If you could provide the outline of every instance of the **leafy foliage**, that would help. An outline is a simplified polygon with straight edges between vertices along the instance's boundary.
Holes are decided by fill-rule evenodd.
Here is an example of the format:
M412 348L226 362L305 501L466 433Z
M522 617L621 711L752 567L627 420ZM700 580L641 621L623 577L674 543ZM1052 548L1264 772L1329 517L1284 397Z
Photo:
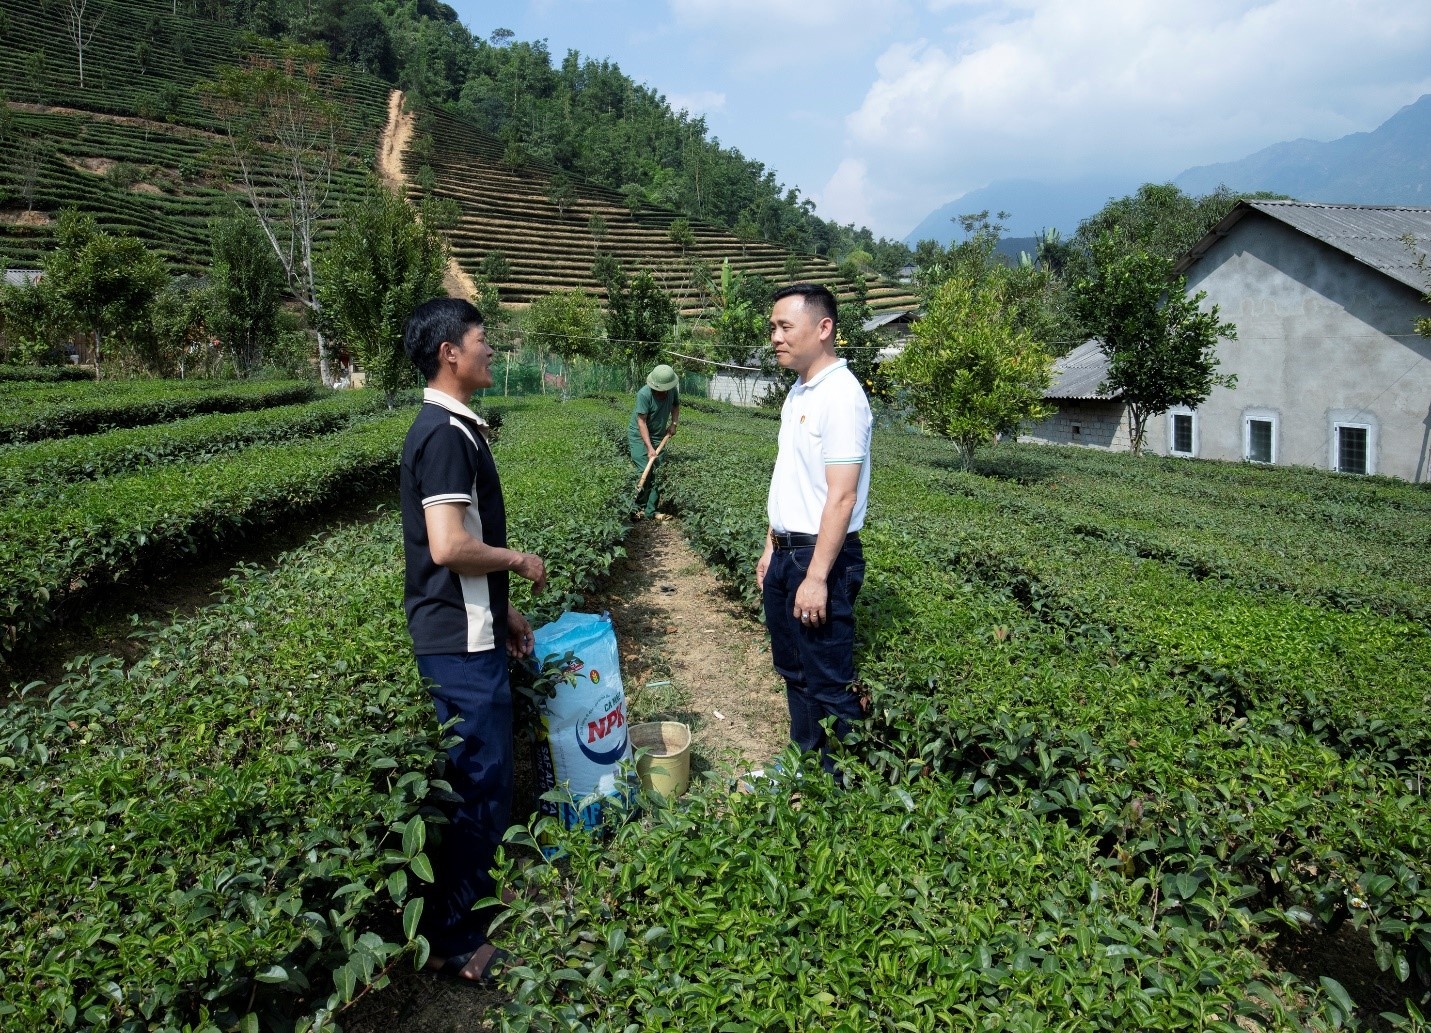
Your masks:
M143 655L131 666L106 658L81 659L47 698L13 702L0 714L0 764L8 778L0 818L7 862L0 872L0 968L31 977L0 982L0 1017L13 1029L306 1029L328 1022L367 987L385 985L392 965L424 961L428 945L415 935L416 889L430 871L427 846L441 831L444 794L442 741L412 661L402 611L401 527L392 516L315 540L270 571L246 570L228 582L224 602L147 635ZM564 559L544 604L567 606L620 553L621 505L634 476L615 445L619 415L606 406L509 406L495 451L507 491L514 543ZM404 413L372 428L400 443Z
M611 345L610 358L620 358L627 367L632 385L636 383L640 372L658 359L662 345L669 340L677 322L677 311L670 294L663 290L648 270L643 270L628 281L622 276L612 281L608 289L607 335Z
M212 381L133 381L113 383L71 383L18 387L0 385L0 396L5 400L5 414L0 417L0 444L38 440L164 422L205 412L234 412L311 400L315 389L311 383L272 381L247 384L216 380Z
M578 356L595 357L600 353L601 315L595 299L581 290L553 291L535 300L528 309L522 321L523 332L539 350L555 352L566 361Z
M278 336L278 313L286 281L284 271L259 225L253 219L233 218L214 223L212 234L213 261L210 292L212 308L209 323L214 333L233 353L239 371L246 374L261 367L265 352L276 343Z
M374 183L369 197L344 209L338 227L323 258L320 296L325 316L337 329L340 336L355 346L373 385L391 397L404 386L418 386L417 372L403 350L402 337L406 321L419 304L441 295L447 264L447 246L444 238L409 204L405 195Z
M49 329L52 336L62 336L65 329L74 329L94 337L96 367L98 371L106 341L117 352L135 349L140 338L153 330L150 320L153 303L168 279L162 263L137 238L113 235L99 230L93 218L72 209L60 214L56 249L45 261L43 279L30 290L40 290L51 298L51 310L60 322Z
M988 275L980 281L957 274L934 289L923 317L914 326L911 339L887 371L892 380L903 387L919 419L927 428L956 442L967 468L975 449L999 436L1014 433L1023 421L1041 418L1047 411L1041 399L1050 382L1051 358L1036 341L1016 326L1017 315L1005 277Z
M162 423L87 435L58 438L0 448L0 494L12 502L22 494L40 495L71 481L105 477L162 463L201 460L255 444L288 442L341 428L359 417L375 413L385 402L372 392L346 391L312 402L231 413L192 416Z

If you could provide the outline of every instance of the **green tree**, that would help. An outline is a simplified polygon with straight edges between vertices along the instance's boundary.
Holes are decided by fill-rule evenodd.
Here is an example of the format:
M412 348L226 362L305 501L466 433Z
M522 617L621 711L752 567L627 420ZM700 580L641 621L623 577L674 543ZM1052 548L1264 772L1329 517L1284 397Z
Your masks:
M44 284L9 284L0 279L0 361L24 364L43 361L52 356L59 338L64 333L64 321L55 310L54 298Z
M1094 272L1073 286L1073 300L1082 323L1099 340L1109 361L1108 388L1117 391L1129 408L1133 454L1141 454L1149 420L1178 404L1196 408L1216 386L1235 387L1235 377L1218 375L1217 341L1237 338L1234 324L1219 322L1217 305L1205 312L1198 307L1206 292L1188 297L1185 278L1174 275L1174 260L1140 249L1126 250L1126 245L1110 235L1095 242L1093 254Z
M167 376L177 373L181 378L193 370L187 357L191 350L206 350L209 335L208 318L209 294L190 276L166 284L156 297L150 313L151 332L140 339L139 353L142 362L153 371Z
M1044 348L1028 331L1021 329L1006 277L978 278L963 272L944 281L930 293L924 316L916 323L902 353L887 364L889 377L904 389L918 417L928 429L955 442L967 471L976 449L1003 434L1014 434L1022 422L1047 415L1042 397L1050 382L1052 360Z
M279 340L278 314L286 283L283 269L258 224L251 219L238 217L214 223L211 229L212 258L209 326L232 355L239 373L248 375L263 365L266 351Z
M344 208L336 231L323 256L320 294L324 312L340 336L353 346L373 384L391 399L402 386L417 383L417 374L401 347L404 324L418 305L441 294L448 257L446 241L407 201L406 197L375 182L365 198Z
M621 355L627 367L629 385L636 385L640 372L659 358L662 345L668 342L677 322L677 310L671 295L661 288L649 270L643 270L627 283L623 276L609 284L609 306L606 321L607 333L615 353Z
M58 219L55 248L44 262L44 288L52 299L53 311L66 328L92 336L96 376L100 375L102 354L111 346L117 354L136 351L139 336L152 332L151 310L157 295L170 279L159 257L138 238L101 232L92 216L68 208Z
M243 191L285 273L289 289L309 313L315 329L320 376L325 385L334 381L323 329L315 245L318 232L331 213L334 178L346 161L347 130L342 108L335 99L338 83L322 72L319 52L294 48L275 56L252 55L243 67L220 69L218 79L198 85L226 131Z
M532 302L525 314L522 327L540 355L552 350L561 357L564 369L568 368L572 359L579 356L596 357L599 353L602 318L596 299L580 290L565 290L543 295Z
M607 236L609 227L606 220L599 213L592 213L588 219L587 228L593 242L593 252L596 253Z
M502 250L495 249L485 253L479 266L480 274L487 279L495 281L504 281L508 279L511 273L510 264Z
M577 199L576 194L569 179L565 175L558 174L551 177L548 188L547 197L548 202L558 209L559 217L564 218L567 208L571 207Z
M719 342L730 360L738 363L747 361L758 353L768 352L770 298L773 292L770 282L762 277L734 271L728 260L722 263L720 279L719 312L714 324Z
M1209 195L1188 195L1174 184L1149 184L1142 185L1134 194L1112 200L1098 212L1080 224L1068 247L1057 247L1050 255L1064 266L1066 276L1074 280L1091 275L1095 246L1105 238L1111 238L1126 252L1141 250L1158 257L1177 261L1228 214L1241 199L1285 199L1285 195L1264 192L1236 193L1222 186Z
M683 255L695 242L694 234L689 220L684 218L677 218L671 222L668 231L668 237L670 241L680 247Z

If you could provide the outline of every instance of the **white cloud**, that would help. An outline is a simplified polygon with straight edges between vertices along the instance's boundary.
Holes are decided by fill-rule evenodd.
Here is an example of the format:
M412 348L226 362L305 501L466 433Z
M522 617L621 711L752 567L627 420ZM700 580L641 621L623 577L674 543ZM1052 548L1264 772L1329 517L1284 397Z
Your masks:
M695 115L708 114L725 110L727 95L723 92L707 90L684 94L667 94L666 100L673 111L678 112L683 110Z
M876 192L869 180L868 169L864 161L853 158L845 158L821 191L811 195L822 217L841 223L852 223L856 225L873 225L873 202Z
M949 0L927 0L938 19L922 23L923 36L888 47L876 62L875 77L862 102L846 119L847 154L863 161L902 211L899 219L881 219L911 224L935 205L993 180L1015 176L1050 180L1112 169L1170 177L1189 165L1237 158L1274 141L1300 136L1328 139L1375 125L1431 86L1431 5L1375 0L1349 5L1331 0L1170 0L1157 4L1133 0L1030 0L1022 9Z

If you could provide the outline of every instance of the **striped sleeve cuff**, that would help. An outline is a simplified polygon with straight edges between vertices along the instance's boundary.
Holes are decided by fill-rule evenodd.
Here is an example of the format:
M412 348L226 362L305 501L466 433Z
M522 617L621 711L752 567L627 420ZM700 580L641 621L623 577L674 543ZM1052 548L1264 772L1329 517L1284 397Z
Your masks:
M825 465L849 465L862 464L865 460L866 456L861 455L853 457L831 457L824 460Z
M450 493L431 496L422 499L422 508L429 508L437 505L457 503L469 505L473 502L470 494L462 493Z

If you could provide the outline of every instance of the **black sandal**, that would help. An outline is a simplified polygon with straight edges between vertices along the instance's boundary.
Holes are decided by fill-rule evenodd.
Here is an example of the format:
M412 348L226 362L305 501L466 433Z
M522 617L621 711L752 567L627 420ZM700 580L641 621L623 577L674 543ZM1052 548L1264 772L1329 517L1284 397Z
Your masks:
M474 978L464 975L464 971L481 946L471 951L449 957L437 968L427 968L435 975L470 985L491 987L497 985L498 978L508 967L509 953L501 948L495 948L478 974Z

